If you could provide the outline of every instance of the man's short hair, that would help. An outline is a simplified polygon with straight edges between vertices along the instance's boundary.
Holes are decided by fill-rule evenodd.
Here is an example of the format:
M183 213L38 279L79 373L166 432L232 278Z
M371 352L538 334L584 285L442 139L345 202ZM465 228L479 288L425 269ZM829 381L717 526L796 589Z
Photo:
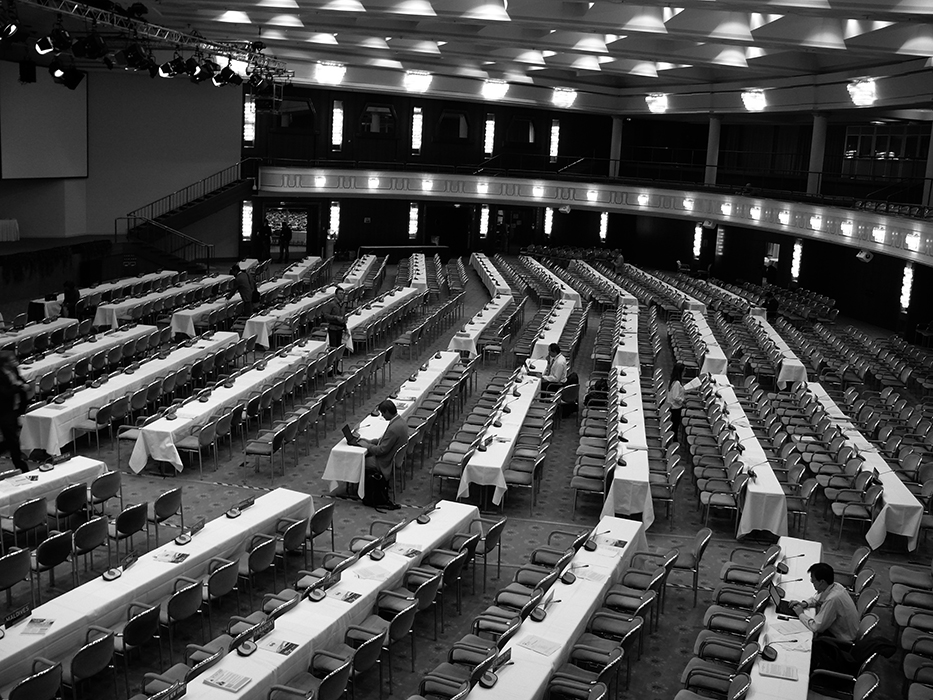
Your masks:
M398 414L397 408L393 401L385 398L378 406L378 410L383 413L387 414L388 416L393 417Z
M823 581L830 585L834 583L834 570L832 566L826 563L819 562L810 566L808 570L815 580Z
M560 346L556 343L552 343L548 345L549 352L553 352L558 354L562 351L561 350Z

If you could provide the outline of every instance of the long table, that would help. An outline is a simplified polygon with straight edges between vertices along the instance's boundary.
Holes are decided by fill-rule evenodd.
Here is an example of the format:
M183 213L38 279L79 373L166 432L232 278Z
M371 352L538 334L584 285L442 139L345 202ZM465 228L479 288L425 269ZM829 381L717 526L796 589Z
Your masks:
M379 318L387 315L424 292L412 287L405 287L400 289L394 289L380 299L374 300L350 313L347 318L347 330L344 334L344 339L348 352L353 352L354 348L352 340L352 334L356 329L364 328Z
M268 309L262 314L252 316L246 322L243 333L244 337L257 335L257 344L266 348L271 347L271 333L276 325L306 311L314 310L322 307L329 303L334 297L333 293L325 288L313 294L274 308Z
M238 296L229 299L223 298L203 302L192 307L184 307L173 312L170 323L173 334L181 334L192 337L197 334L195 323L201 320L212 312L224 310L241 302Z
M421 291L427 290L427 269L425 255L422 253L416 253L411 256L411 282L409 286L413 287Z
M21 340L28 338L34 338L39 335L46 333L50 334L56 330L78 325L77 319L59 317L53 320L47 319L41 322L33 322L20 329L8 331L0 332L0 347L13 346Z
M133 327L121 328L110 334L104 334L97 336L92 340L86 339L76 343L67 349L63 348L51 352L41 359L33 361L25 360L20 362L20 374L28 381L36 379L50 372L54 372L63 367L75 364L83 358L88 358L100 352L106 352L115 346L124 344L130 340L135 340L153 333L158 333L159 329L155 326L139 324Z
M478 353L477 342L482 333L512 304L512 295L496 295L459 330L452 336L447 350L468 352L472 358Z
M614 281L608 278L585 261L576 259L571 261L569 269L578 273L585 279L596 286L601 287L605 290L609 290L616 295L620 306L638 306L638 299Z
M393 401L402 419L406 420L417 408L430 392L454 365L461 360L458 352L440 352L430 358L424 367L400 386ZM365 495L365 480L363 479L366 450L360 446L350 446L344 437L329 452L322 478L329 484L331 490L336 490L339 482L358 483L360 498ZM382 437L388 424L382 417L369 415L357 426L360 437L367 440L378 441Z
M512 292L511 288L499 271L484 253L472 253L470 259L471 265L479 276L483 284L492 297L499 294L511 296Z
M724 352L715 337L703 313L688 309L683 312L685 325L689 325L688 319L692 320L700 336L700 339L707 349L703 354L700 373L717 374L725 374L728 362Z
M645 529L650 528L654 520L653 503L651 493L647 440L638 365L631 367L624 367L625 375L616 374L620 399L628 406L619 405L608 409L616 411L616 420L620 422L620 439L617 446L617 457L625 461L625 465L618 464L615 469L613 481L605 498L602 515L607 516L640 514Z
M343 281L354 286L358 286L362 285L366 277L375 265L377 261L377 256L369 254L357 259L348 271L344 274Z
M639 317L639 309L637 305L633 306L620 306L616 312L616 321L614 333L615 339L615 349L612 362L612 367L640 367L640 359L638 343Z
M796 354L788 345L773 326L764 318L752 316L747 317L752 321L756 321L765 334L772 340L782 357L776 380L779 386L783 388L787 383L800 382L807 382L807 374L806 367Z
M396 546L387 548L384 558L376 563L365 556L344 571L340 582L327 592L327 596L319 602L305 600L276 620L274 630L259 642L257 651L248 657L228 654L209 670L188 684L185 697L194 700L228 700L232 697L229 691L211 686L206 681L215 673L228 672L247 677L250 682L234 696L239 700L265 700L272 684L287 684L290 679L307 669L315 652L343 642L347 629L352 625L361 623L371 613L381 591L399 587L407 570L421 564L424 554L447 542L453 534L466 530L479 514L475 506L441 500L430 516L430 525L410 524L398 532ZM286 656L267 648L280 642L290 642L298 646ZM348 593L359 594L358 598L349 602L341 598ZM417 553L407 557L400 551L407 548Z
M483 436L484 440L492 438L483 451L477 450L464 468L458 488L458 497L468 497L471 483L494 486L493 503L498 505L508 488L504 475L504 471L515 449L515 441L521 429L529 410L541 387L541 378L525 374L509 390L509 396L503 403L503 408L509 408L509 413L500 412L497 421L500 425L491 424ZM511 393L516 389L520 395L516 397Z
M716 390L724 401L727 419L734 427L739 441L744 448L740 460L754 473L754 477L749 479L744 506L739 524L737 536L742 537L755 530L766 530L778 536L785 536L787 532L787 514L785 494L772 469L768 460L726 375L713 375L717 386Z
M888 532L905 536L910 550L916 549L924 510L923 506L908 489L871 442L856 428L819 383L808 383L807 388L817 399L826 411L835 426L841 429L846 439L846 443L855 448L864 460L861 469L878 472L878 478L883 486L882 508L866 535L866 540L873 549L880 547Z
M774 608L769 605L765 612L765 624L758 644L774 643L778 653L777 664L791 667L796 671L797 679L791 680L762 675L761 668L763 661L760 657L755 661L750 674L751 685L746 697L750 700L807 700L813 633L797 619L780 620ZM779 541L789 572L777 577L775 583L785 589L785 600L803 600L813 596L815 592L809 582L808 568L821 560L822 548L819 542L781 536Z
M531 359L547 358L549 345L553 343L558 343L572 314L576 307L575 302L568 300L562 300L555 303L549 314L543 330L539 334L532 349Z
M81 299L96 294L100 294L117 291L121 292L126 289L147 282L153 283L157 285L166 283L180 273L169 270L164 270L133 277L123 278L101 283L95 286L78 289ZM30 318L39 318L56 317L60 315L65 294L59 293L54 300L37 299L30 300L29 309Z
M705 304L662 279L626 263L625 268L634 279L650 286L654 285L656 291L663 290L663 294L680 301L678 305L681 310L694 310L702 312L706 311Z
M292 264L281 273L283 277L293 280L300 280L311 275L316 268L320 265L322 258L317 256L308 256L301 260Z
M46 634L29 634L27 622L22 622L7 630L0 642L0 686L30 675L33 660L39 656L58 661L82 646L88 625L113 626L126 619L127 606L134 601L153 605L172 594L174 581L180 576L198 578L206 575L210 560L216 557L235 560L244 552L254 534L274 534L277 522L282 518L305 519L314 512L311 495L280 488L257 498L255 504L233 519L221 517L211 521L185 547L170 543L146 553L117 579L109 581L99 577L60 595L32 611L32 618L53 621ZM180 564L160 560L174 553L188 555Z
M511 652L512 665L502 667L497 671L498 681L492 688L486 689L476 685L469 696L489 700L540 700L545 697L550 678L568 659L575 642L585 630L590 617L599 608L608 589L620 580L635 552L648 550L643 524L634 521L603 516L595 529L597 546L595 551L589 552L582 548L574 555L572 562L576 569L576 581L568 586L560 583L547 595L555 600L547 609L547 616L539 624L527 618L506 646Z
M231 275L223 274L194 280L141 296L128 298L115 302L98 305L93 324L98 327L109 326L116 329L121 322L131 318L132 310L160 300L170 299L184 293L199 290L206 287L228 284L234 279Z
M234 377L230 386L223 385L212 390L208 396L189 401L178 408L175 417L164 416L141 428L129 462L131 469L138 473L145 467L150 458L171 463L180 472L184 467L175 445L175 441L190 434L192 427L203 422L212 415L246 401L251 393L314 359L326 350L326 342L310 341L303 346L297 345L264 359L265 367L255 367ZM237 334L229 333L234 338L238 338Z
M532 269L536 275L544 280L546 284L559 290L561 299L569 300L578 304L581 303L581 297L579 292L574 289L549 269L538 261L529 256L521 256L522 262Z
M43 449L50 455L61 455L61 448L72 441L72 427L76 422L86 419L90 408L98 408L112 401L147 385L184 365L217 352L236 342L240 336L229 332L217 332L209 339L200 338L191 345L175 348L164 357L156 357L140 364L138 369L112 377L98 386L80 389L60 403L53 402L25 414L22 418L21 444L24 450Z
M58 464L48 471L33 470L28 474L22 474L0 481L0 511L5 515L10 515L11 511L24 502L37 498L45 498L51 502L62 489L74 483L84 483L89 485L95 478L109 471L107 466L104 462L81 456L74 456L68 460Z

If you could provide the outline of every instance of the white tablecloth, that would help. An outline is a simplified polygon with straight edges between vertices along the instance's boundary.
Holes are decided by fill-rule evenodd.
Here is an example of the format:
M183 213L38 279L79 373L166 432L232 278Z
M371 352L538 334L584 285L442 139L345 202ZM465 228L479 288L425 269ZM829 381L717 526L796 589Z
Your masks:
M347 317L347 330L350 335L357 329L364 328L377 319L386 316L423 292L411 286L399 289L395 289L380 299L372 301L351 313ZM346 332L343 337L349 353L354 350L351 336L348 343Z
M46 319L46 321L41 322L31 323L21 329L13 331L9 331L0 333L0 347L17 343L18 341L28 337L34 337L46 333L50 333L58 329L79 324L78 320L60 317L53 320Z
M505 648L511 649L511 665L503 667L497 671L498 681L493 688L485 689L477 684L470 693L470 697L485 700L540 700L545 697L548 682L553 673L568 660L572 648L577 639L585 630L590 617L600 606L608 589L619 581L628 567L634 553L648 549L642 524L628 520L603 516L593 532L602 534L596 538L598 545L595 551L589 552L582 548L573 556L573 565L581 567L575 571L578 580L568 586L558 582L545 599L552 596L554 601L547 609L547 617L539 624L527 618ZM557 645L556 649L548 656L523 646L540 640ZM609 541L622 541L627 543L622 547L609 545Z
M482 308L470 321L452 336L448 346L448 350L469 352L471 357L477 354L477 341L482 334L512 303L512 295L497 295Z
M862 470L877 470L883 489L881 511L866 534L866 541L874 550L881 546L888 532L905 536L908 540L908 547L911 551L916 548L923 514L923 506L907 488L888 463L878 452L877 448L856 428L819 383L809 383L807 387L820 402L835 425L843 431L847 443L856 449L864 459Z
M320 265L322 258L315 256L308 256L303 259L289 266L282 274L282 276L292 280L300 280L307 277Z
M241 299L237 296L230 299L223 298L218 300L208 301L198 305L193 308L187 307L174 311L171 318L171 327L173 334L182 334L192 338L197 334L195 323L201 320L211 312L221 310L238 303Z
M376 264L377 260L375 255L368 254L356 260L343 277L343 281L354 286L358 286L362 285L366 277Z
M295 369L301 364L306 364L326 350L326 342L310 341L304 346L294 346L287 350L283 350L284 356L277 354L268 358L266 366L262 369L254 368L236 376L231 387L222 386L213 390L205 401L198 399L187 402L179 407L175 419L163 417L141 428L140 435L135 444L129 463L131 468L137 473L145 467L149 458L171 463L180 472L183 465L175 446L175 441L189 435L193 426L204 422L206 418L223 410L231 408L239 402L245 402L251 393ZM237 334L229 333L233 338L238 339Z
M805 365L788 345L773 326L764 318L752 316L775 344L778 350L783 357L776 380L780 388L788 383L798 382L807 382L807 374Z
M105 463L82 456L75 456L67 461L56 465L49 471L34 470L28 474L22 474L0 481L0 511L7 516L19 505L29 500L44 497L51 503L60 491L67 486L76 483L90 484L95 478L109 471Z
M260 641L259 649L247 658L229 653L208 671L189 683L185 697L191 700L230 700L233 696L229 691L208 685L204 681L217 671L229 671L249 678L251 682L234 696L239 700L265 700L272 684L285 684L296 675L307 670L314 652L342 643L349 625L360 624L372 611L380 591L400 587L406 571L422 562L422 552L428 552L447 542L454 533L464 531L479 514L475 506L441 500L436 511L430 513L430 525L410 524L397 534L397 545L418 551L412 558L396 552L390 547L382 560L376 563L365 556L342 573L341 581L329 591L327 597L320 602L304 601L275 621L275 629ZM263 642L288 641L298 646L286 656L264 648ZM348 592L360 595L350 603L337 597Z
M471 265L478 274L483 284L492 297L498 294L511 296L512 292L511 288L498 270L485 254L481 253L473 253L471 256Z
M686 310L683 312L685 323L688 317L692 320L700 334L701 339L707 349L702 359L701 373L716 374L725 374L727 367L727 359L721 347L715 337L703 313L695 310Z
M122 345L129 340L147 336L154 332L159 332L156 326L141 325L130 328L121 328L111 334L98 335L94 341L86 340L74 344L71 348L58 352L52 352L40 360L20 363L20 372L24 379L33 380L67 365L75 365L81 358L89 357L100 352L105 352L117 345Z
M812 634L808 628L797 620L779 620L774 607L769 605L765 612L766 621L759 644L797 639L796 642L775 644L778 656L775 663L791 666L798 672L796 681L761 675L760 668L762 661L760 657L755 661L750 674L751 685L747 696L748 700L807 700L812 640ZM821 545L817 542L781 536L779 541L783 556L787 558L788 573L777 577L775 583L785 589L785 600L802 600L811 597L816 594L809 582L808 568L821 560Z
M411 264L412 280L410 286L422 291L427 290L427 271L425 255L421 253L417 253L411 256Z
M738 530L738 537L744 536L755 530L766 530L778 536L785 536L787 532L787 515L785 494L773 471L761 446L750 425L746 415L725 375L714 375L717 385L717 390L726 404L727 421L735 427L737 436L744 449L740 458L745 467L754 471L755 477L749 479L746 497Z
M504 471L515 449L515 440L521 429L532 403L540 390L541 378L528 375L523 375L513 388L519 392L518 398L510 393L503 403L503 408L509 408L509 413L500 412L497 420L501 426L491 425L484 434L484 439L492 438L483 451L477 450L468 463L462 474L457 495L462 498L468 496L471 483L494 486L493 503L498 505L508 488L504 476Z
M654 520L653 500L651 496L645 422L638 366L625 368L626 375L616 375L621 398L628 406L616 406L621 438L618 444L617 454L626 464L617 464L612 484L605 500L602 515L606 516L642 514L642 519L645 529L650 528Z
M109 582L100 577L62 594L35 609L31 617L53 620L52 628L44 635L24 635L25 621L6 631L6 636L0 640L0 687L30 674L33 659L38 656L59 660L83 645L86 629L92 624L111 627L126 619L126 610L130 602L154 603L171 595L174 581L180 576L195 578L206 576L210 559L217 557L235 560L244 552L252 536L259 533L273 534L280 518L308 519L313 511L312 496L287 489L277 489L257 498L255 504L235 519L221 517L207 523L188 545L178 546L172 542L141 556L138 561L119 578ZM158 556L175 552L189 555L181 564L159 561ZM140 538L146 536L139 533L134 540L138 547Z
M128 298L116 303L101 304L97 309L94 321L95 326L109 326L116 329L122 320L130 319L130 310L160 299L170 298L182 293L216 285L231 281L233 277L229 275L217 275L187 282L183 284L134 298Z
M72 441L72 427L76 422L87 419L89 408L98 408L117 398L121 397L142 387L178 368L233 344L239 339L236 333L217 333L209 340L200 339L190 347L184 347L173 350L166 358L157 357L144 362L134 372L117 375L97 387L82 388L62 403L51 403L25 414L22 418L21 444L24 450L43 449L51 455L60 455L62 447Z
M426 368L418 371L414 379L408 378L398 389L396 398L391 399L395 404L401 417L405 420L413 413L430 392L445 375L461 359L457 352L441 352L427 360ZM341 438L329 454L322 478L328 482L331 490L336 490L338 482L359 483L359 497L365 496L363 475L366 450L362 447L348 445L345 438ZM358 426L359 437L377 442L385 432L387 422L380 416L369 415Z
M521 256L521 260L533 270L538 277L544 280L546 285L559 289L561 299L566 299L574 302L578 304L581 303L581 295L563 280L545 266L530 256Z
M532 350L531 359L538 359L547 358L548 348L551 343L558 343L575 308L575 303L568 300L556 302L549 313L548 321L536 340ZM562 351L567 349L562 347Z
M274 327L281 321L290 319L304 311L318 308L330 303L334 296L332 291L320 291L312 295L303 297L280 307L273 308L260 315L254 315L247 320L244 328L243 337L257 336L257 344L266 348L272 347L270 335ZM333 290L331 286L326 289Z
M157 285L166 283L178 274L176 271L164 270L135 277L123 278L102 283L94 287L84 288L79 289L80 297L84 298L96 293L100 294L117 290L122 290L144 282L152 282ZM37 306L42 308L43 317L56 317L60 315L64 296L62 292L53 302L43 299L35 299L30 302L31 309Z
M640 360L638 344L638 305L621 307L617 310L615 331L616 343L612 363L612 367L640 367Z
M656 276L641 270L632 266L626 265L626 267L637 271L645 276L675 297L682 300L680 307L683 310L693 310L705 313L706 309L705 304ZM638 277L636 274L635 278L637 281Z

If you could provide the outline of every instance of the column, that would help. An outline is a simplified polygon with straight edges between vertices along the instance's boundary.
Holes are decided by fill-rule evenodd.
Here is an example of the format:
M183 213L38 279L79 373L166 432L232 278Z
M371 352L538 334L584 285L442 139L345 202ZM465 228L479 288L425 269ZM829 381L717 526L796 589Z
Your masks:
M612 116L612 126L610 150L609 177L618 177L620 164L623 117L617 116Z
M824 159L827 122L826 116L814 113L807 181L807 194L819 194L820 190Z
M719 154L721 123L721 117L714 115L710 115L704 184L709 185L715 185L717 178Z
M922 203L925 206L933 206L933 124L931 124L931 139L927 156L924 178L924 185Z

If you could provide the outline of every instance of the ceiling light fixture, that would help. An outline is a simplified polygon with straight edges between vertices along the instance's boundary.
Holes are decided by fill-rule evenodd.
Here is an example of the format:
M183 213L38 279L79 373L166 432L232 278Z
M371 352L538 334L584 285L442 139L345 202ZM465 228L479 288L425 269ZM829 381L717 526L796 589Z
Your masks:
M658 114L666 112L668 108L668 95L664 93L652 93L647 95L645 99L650 112Z
M755 112L762 111L767 107L767 101L764 90L759 89L744 90L741 94L743 103L746 110Z
M578 94L575 89L563 87L554 87L552 94L552 102L554 106L563 109L569 109L574 103Z
M757 205L753 205L749 210L750 217L754 220L760 220L761 214L761 207Z
M412 70L406 72L403 81L404 88L409 92L422 93L426 92L429 88L433 79L433 75L426 71Z
M59 14L55 25L48 35L39 39L36 43L36 51L41 55L49 53L53 51L58 52L65 51L71 48L72 42L71 35L64 28L62 22L62 15Z
M873 78L854 80L848 84L847 89L850 97L853 103L857 106L871 106L876 100L876 84Z
M318 62L315 67L315 80L321 84L334 85L339 85L344 79L346 72L346 65L334 62Z
M485 99L493 101L503 99L509 91L509 83L504 80L494 79L488 79L483 83L482 90L482 95Z

